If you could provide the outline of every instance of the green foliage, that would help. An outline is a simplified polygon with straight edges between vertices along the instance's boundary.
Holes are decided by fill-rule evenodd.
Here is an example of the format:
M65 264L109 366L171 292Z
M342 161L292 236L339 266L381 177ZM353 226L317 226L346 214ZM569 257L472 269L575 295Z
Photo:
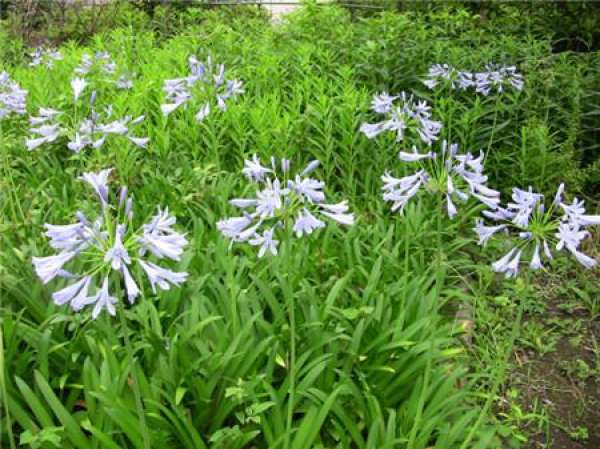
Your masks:
M29 93L30 114L42 105L61 109L69 103L71 74L84 51L109 50L119 65L138 75L131 92L98 89L98 104L113 104L117 114L147 115L140 134L152 138L144 151L128 143L108 141L101 150L72 155L62 141L29 153L22 142L28 126L25 120L1 121L0 232L0 393L3 404L0 446L87 448L142 448L145 434L152 448L220 448L267 447L320 448L423 448L500 447L484 411L475 404L453 318L455 308L490 296L496 287L487 268L472 261L472 240L466 237L477 209L452 222L438 222L427 200L409 207L404 218L390 214L380 200L380 175L396 163L398 148L391 137L370 141L357 132L361 123L372 119L367 109L373 92L411 90L432 102L435 119L444 122L443 134L467 150L487 150L490 184L504 189L531 184L548 193L564 180L571 191L593 185L599 165L595 162L598 64L588 55L553 54L550 34L505 32L493 20L483 27L473 12L440 10L381 14L357 19L344 9L309 5L280 27L267 26L263 15L254 11L156 8L146 13L128 6L93 38L76 27L54 37L87 42L62 46L65 58L52 69L27 67L20 41L2 40L0 69L8 69ZM30 257L48 253L41 228L45 222L64 223L88 198L77 177L83 172L113 166L114 176L136 196L136 215L149 216L158 204L169 205L192 242L180 269L190 272L190 281L182 289L146 295L134 307L118 311L126 316L125 328L104 315L95 322L53 305L49 290L34 277ZM215 221L231 212L226 200L240 190L239 173L243 160L253 154L291 158L298 165L317 157L322 163L320 176L349 199L360 221L351 231L329 230L284 248L279 258L259 260L249 248L230 249L214 227ZM163 80L183 76L188 55L211 55L245 83L246 93L223 113L215 113L198 125L191 111L178 111L167 120L160 113ZM523 93L484 98L465 93L427 91L420 81L431 63L446 62L466 70L479 70L490 61L519 65L527 83ZM295 395L291 395L289 304L294 304L296 326ZM138 420L134 382L142 393L145 424ZM506 366L503 349L485 359L492 366ZM502 381L502 369L494 370L483 386ZM526 297L522 288L504 292L508 298ZM286 413L291 406L293 421L288 433ZM136 363L128 364L131 349ZM480 282L483 293L470 284Z

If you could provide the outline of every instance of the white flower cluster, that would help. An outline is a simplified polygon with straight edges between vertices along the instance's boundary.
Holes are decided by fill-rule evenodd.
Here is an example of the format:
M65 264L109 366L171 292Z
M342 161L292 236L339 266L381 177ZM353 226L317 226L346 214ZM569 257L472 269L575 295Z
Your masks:
M431 119L431 110L426 101L418 101L413 96L403 92L395 96L391 96L385 92L374 96L371 106L373 111L386 116L386 120L376 123L363 123L360 128L361 132L371 139L386 131L391 131L397 133L396 141L400 142L404 139L407 132L415 133L423 142L429 145L437 139L442 126L440 122Z
M513 189L512 200L506 207L499 207L495 212L487 211L482 212L486 217L500 223L492 226L485 225L482 219L478 220L474 229L478 235L480 244L484 246L492 236L500 231L518 236L518 243L508 253L492 265L494 271L505 274L508 279L518 274L519 266L526 253L530 255L529 268L536 270L544 267L541 259L553 260L552 248L558 251L566 250L588 269L596 266L596 260L580 251L581 242L591 234L586 229L589 225L600 225L600 215L586 215L584 203L575 198L571 204L563 202L564 185L561 183L550 206L546 208L543 195L530 190Z
M427 79L423 82L428 88L433 89L441 83L449 84L452 89L457 89L464 90L472 87L476 92L487 96L494 90L499 93L504 92L509 86L520 92L523 88L524 84L522 75L518 73L515 66L509 66L493 64L486 64L485 71L479 72L472 72L460 71L453 67L446 64L435 64L430 67L427 75Z
M12 80L7 72L0 72L0 120L6 118L11 114L22 115L26 113L26 103L27 91L22 89L19 84Z
M211 113L212 98L216 103L216 107L223 111L227 108L226 101L244 92L242 82L236 79L228 80L225 76L225 68L223 64L214 65L210 55L205 62L198 61L195 56L188 57L189 75L183 78L165 80L163 89L166 94L166 103L161 105L161 110L166 117L181 106L187 103L197 95L202 104L195 116L197 121L201 122Z
M290 160L282 159L279 164L272 157L270 167L264 166L255 154L251 160L246 160L242 173L259 188L253 198L240 198L231 200L230 204L242 210L244 215L218 221L217 226L223 235L235 242L247 242L251 245L260 247L258 256L262 257L266 252L277 255L279 240L275 239L277 230L291 230L298 238L311 233L326 226L323 217L345 225L354 225L354 215L348 212L348 206L346 201L335 204L326 204L325 183L309 176L319 165L318 161L312 161L298 174L290 175Z
M34 51L30 53L31 59L29 66L31 67L35 67L40 65L44 65L48 68L52 68L54 64L54 61L62 60L63 58L62 54L57 50L53 48L36 47Z
M186 272L175 272L160 266L144 257L150 252L157 260L168 259L179 261L187 242L186 237L173 229L176 219L166 210L158 209L158 213L138 230L133 228L133 201L126 188L122 187L115 205L111 205L108 178L112 169L108 169L95 173L85 173L81 178L91 185L101 203L103 212L93 221L80 212L76 213L77 220L74 224L60 225L45 224L45 234L50 240L50 246L57 251L56 255L33 258L33 264L37 274L44 284L58 277L73 280L71 284L51 295L57 305L69 304L74 311L80 311L86 306L93 306L92 316L94 320L104 308L110 315L116 315L115 305L119 299L110 293L110 285L124 283L128 302L133 303L140 294L139 280L134 269L136 264L148 277L153 293L157 286L164 291L183 283L187 277ZM70 262L79 268L79 274L74 274L64 268ZM101 279L101 283L94 281Z
M488 178L483 173L483 164L484 154L481 150L478 157L474 157L472 153L458 154L458 144L449 145L443 140L440 154L431 151L427 153L418 153L414 146L412 152L401 151L399 155L400 160L418 165L420 170L411 175L400 178L395 178L386 172L382 177L383 184L383 200L392 203L391 210L402 213L405 206L420 190L433 194L441 195L445 197L447 213L451 219L456 215L457 209L454 201L466 202L470 198L474 198L484 204L491 209L496 209L500 201L500 194L486 185Z

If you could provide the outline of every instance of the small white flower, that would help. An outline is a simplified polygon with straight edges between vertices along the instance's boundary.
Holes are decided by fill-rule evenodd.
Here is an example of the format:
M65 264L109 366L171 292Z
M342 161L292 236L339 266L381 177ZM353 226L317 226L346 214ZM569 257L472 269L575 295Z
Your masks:
M323 182L310 178L302 178L298 174L294 181L288 181L289 188L295 191L302 198L312 203L320 203L325 199L325 195L322 190L325 185Z
M306 209L304 209L300 212L299 212L294 224L293 229L297 236L300 237L311 234L314 230L319 229L325 227L325 223L318 219L313 215Z
M155 294L157 285L163 290L169 290L172 285L177 286L181 285L187 278L188 274L184 272L176 272L162 268L154 263L141 261L140 264L146 273L150 281L152 290Z
M536 242L535 248L533 254L530 264L530 268L534 270L537 270L544 267L543 266L541 260L539 243Z
M413 150L411 153L402 151L400 151L399 155L399 159L406 162L412 162L419 161L425 159L431 159L435 158L435 153L431 152L423 153L424 154L418 153L417 148L413 146Z
M132 277L126 265L122 265L122 271L125 283L127 294L128 300L132 305L135 301L135 300L141 293L138 286L135 281Z
M73 92L75 102L76 102L87 85L87 82L82 78L77 78L77 77L71 80L71 85Z
M92 303L95 304L92 314L92 318L95 319L99 316L100 312L104 309L111 315L113 316L117 313L114 305L117 301L116 297L111 296L108 290L108 277L105 277L101 289L99 290L94 298Z
M268 168L261 165L261 163L256 154L254 154L251 160L245 160L244 163L245 167L242 169L242 173L250 180L256 182L262 182L266 175L272 172L272 170Z
M32 260L37 274L44 284L46 284L56 277L63 268L63 266L75 256L75 252L67 251L56 255L44 257L33 257Z
M195 119L199 122L203 121L210 113L210 105L209 103L205 103L196 115Z
M268 250L274 256L278 254L277 248L279 241L273 238L274 229L271 228L264 231L262 235L257 234L254 238L249 240L249 243L254 246L260 246L258 257L263 257Z
M297 178L306 176L316 170L320 165L320 161L316 160L312 160L302 171ZM284 168L283 172L287 171ZM289 161L287 161L287 162L289 166Z
M81 300L81 297L85 298L87 295L91 280L91 276L86 276L72 284L52 294L52 297L55 304L61 306L71 302L76 299Z
M479 219L476 222L476 226L474 229L478 235L479 239L479 245L485 245L490 238L496 233L502 230L506 229L506 225L486 226L483 224L483 220Z
M106 206L108 203L108 177L112 171L112 169L105 169L96 173L92 172L85 173L79 178L91 185L95 192L98 196L103 206Z
M122 236L124 233L124 229L123 225L118 225L115 234L115 242L113 247L108 250L105 254L104 259L105 262L110 262L113 269L118 271L122 269L122 267L131 263L131 259L126 249L123 245L122 240Z
M492 267L495 272L504 273L506 278L512 278L516 276L518 272L518 267L520 260L522 252L521 250L517 250L517 248L513 248L510 252L500 259L493 264Z

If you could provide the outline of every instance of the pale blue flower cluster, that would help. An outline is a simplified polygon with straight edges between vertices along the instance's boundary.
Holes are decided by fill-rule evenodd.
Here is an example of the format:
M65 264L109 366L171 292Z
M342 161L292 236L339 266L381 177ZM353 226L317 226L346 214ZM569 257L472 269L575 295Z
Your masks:
M43 65L48 68L52 68L54 65L54 61L58 61L63 59L62 53L54 48L36 47L34 51L30 53L31 60L29 64L30 67L34 67L38 66Z
M97 149L101 147L108 136L121 136L126 138L138 147L145 148L149 142L149 138L145 137L137 137L131 134L131 127L138 125L145 119L143 115L133 118L130 116L119 118L113 118L113 109L111 105L100 111L92 110L88 118L83 120L71 141L67 145L72 152L78 153L88 146Z
M173 286L180 286L187 278L187 273L172 271L155 263L165 259L180 261L188 239L173 228L177 220L165 209L158 208L157 214L139 229L134 228L133 200L125 186L121 188L117 197L112 202L108 184L111 168L95 173L86 173L80 178L92 187L101 204L102 212L94 219L87 218L82 212L77 212L75 223L64 225L45 224L46 234L50 241L50 246L57 251L56 255L33 258L34 269L44 285L58 277L73 281L69 285L51 295L55 303L60 306L68 304L76 312L87 306L93 306L92 317L96 318L103 309L115 316L118 297L111 294L109 287L124 284L128 302L133 303L142 293L138 272L144 272L149 280L153 293L158 289L168 290ZM78 273L65 270L66 264L73 264Z
M97 96L95 91L91 93L89 115L76 125L76 129L70 130L71 120L64 123L59 122L60 117L65 115L60 111L50 108L40 108L37 116L31 116L29 120L31 126L30 130L31 136L25 140L27 148L31 151L45 144L54 142L62 135L67 135L70 139L66 146L73 152L78 153L88 146L95 149L101 148L108 136L121 136L126 138L138 147L145 148L150 140L146 137L138 137L132 134L131 128L141 123L144 119L143 115L134 119L130 115L119 118L114 117L113 107L110 105L100 110L94 108ZM71 82L75 104L77 102L86 86L86 81L80 78L75 78Z
M488 177L483 174L483 166L484 154L481 150L477 158L470 153L458 154L458 144L449 144L444 140L441 145L441 151L437 153L430 151L426 153L419 153L414 146L412 152L400 151L399 156L400 160L413 164L419 168L414 174L400 178L395 178L387 172L382 176L384 201L392 203L391 211L398 211L402 213L407 203L421 191L436 195L441 195L445 199L447 215L453 219L457 212L455 201L466 203L471 197L484 204L491 209L496 209L500 201L500 193L487 186Z
M98 51L91 56L87 53L83 54L79 65L74 70L75 78L82 77L99 77L101 78L108 77L108 81L114 84L118 89L127 90L133 88L133 82L129 74L119 73L118 67L109 52L103 51Z
M312 161L299 173L291 174L291 162L285 158L278 162L274 157L269 166L264 166L255 154L252 159L246 161L242 172L257 189L251 198L237 198L230 201L231 205L241 210L243 215L218 221L217 226L222 234L233 242L246 242L253 246L259 246L259 258L268 253L277 256L279 241L276 237L278 232L292 232L299 238L326 226L324 219L329 219L347 226L354 224L354 215L349 212L347 201L331 204L326 203L325 183L310 176L319 165L318 161Z
M29 151L33 150L47 143L54 142L64 131L57 119L62 112L49 108L40 107L37 116L32 116L28 119L31 126L29 130L32 135L26 139L26 146Z
M531 187L527 190L513 188L512 199L505 207L498 207L496 211L483 211L484 216L498 223L492 226L486 225L482 219L478 220L474 229L478 236L480 245L485 245L492 236L501 231L517 237L517 244L505 255L492 265L494 271L505 274L507 278L516 277L520 264L525 257L529 258L529 267L535 270L543 268L543 259L553 260L553 249L557 251L565 250L575 257L577 261L587 268L593 268L597 261L580 251L580 245L590 234L586 227L600 224L600 215L586 215L584 202L575 198L571 204L563 202L564 187L561 183L551 204L546 206L543 195L533 191Z
M412 95L402 91L399 95L391 96L385 92L374 96L371 106L373 111L386 117L384 121L376 123L363 123L359 130L370 139L374 138L384 132L391 131L396 133L396 141L399 142L403 141L407 133L412 133L419 137L423 142L429 145L437 139L442 126L440 122L431 119L431 109L427 102L415 99Z
M26 113L26 103L27 91L22 89L10 76L7 72L0 72L0 120L7 118L9 115L13 114L22 115Z
M114 75L117 69L117 65L113 60L110 54L104 51L98 51L91 56L87 53L82 54L80 65L75 68L74 72L79 75L88 75L99 72L108 75Z
M465 90L473 86L473 74L469 72L460 71L453 67L446 64L433 64L429 69L427 77L423 82L428 88L433 89L441 84L448 85L453 89Z
M215 106L222 111L227 110L227 100L244 93L242 82L236 79L226 79L224 64L213 64L211 57L207 58L206 62L200 61L194 56L189 56L188 61L189 73L187 77L165 80L163 89L166 94L166 102L161 105L161 110L166 117L183 105L194 99L202 104L197 111L195 117L198 122L203 121Z
M476 92L486 96L495 91L499 93L504 92L509 86L520 92L523 88L524 84L522 75L518 73L516 67L496 64L487 64L484 71L480 72L471 72L461 71L447 64L433 64L428 71L427 78L423 82L428 88L432 89L436 88L440 84L449 86L453 89L465 90L472 87Z

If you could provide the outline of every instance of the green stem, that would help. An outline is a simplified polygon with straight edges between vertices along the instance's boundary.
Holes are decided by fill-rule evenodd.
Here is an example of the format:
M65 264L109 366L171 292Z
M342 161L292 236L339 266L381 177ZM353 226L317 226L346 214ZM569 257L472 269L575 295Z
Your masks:
M404 222L405 226L404 227L404 278L405 301L408 296L408 291L409 255L410 250L409 231L409 226L408 221L405 217Z
M284 448L288 449L290 444L292 429L293 414L295 398L295 374L296 365L295 361L296 355L296 329L295 306L294 296L292 291L288 288L287 297L288 318L290 327L290 355L288 363L289 365L289 375L290 379L288 408L287 413L286 434ZM290 259L291 253L291 234L288 226L286 226L287 236L286 254L285 261L288 274L287 281L289 284L291 269Z
M500 101L499 103L500 96L497 96L496 99L494 111L494 117L489 141L487 147L485 155L486 159L489 158L492 145L495 133L496 126L497 122L498 112Z
M130 343L128 326L125 317L125 309L123 306L119 312L121 325L128 357L128 364L130 368L132 377L132 387L134 394L138 416L140 423L143 440L145 449L151 449L150 439L143 406L135 365L134 354ZM121 288L117 289L119 293L118 297L122 299Z
M436 292L439 299L441 295L443 280L443 273L442 269L443 263L443 235L442 237L443 229L444 203L444 197L440 195L440 201L439 201L436 220L437 220L437 227L436 231L437 237L437 246L436 269Z

